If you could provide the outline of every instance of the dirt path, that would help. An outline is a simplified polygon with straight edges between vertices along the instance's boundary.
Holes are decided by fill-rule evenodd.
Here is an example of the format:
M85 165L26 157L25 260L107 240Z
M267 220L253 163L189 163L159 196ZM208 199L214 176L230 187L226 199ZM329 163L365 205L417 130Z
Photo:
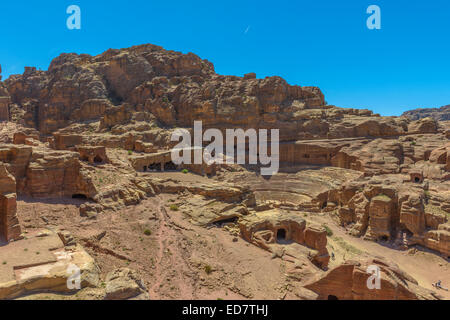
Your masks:
M162 198L157 197L155 202L157 215L160 222L159 227L159 231L157 235L158 243L158 248L157 261L155 261L155 281L149 290L150 297L153 299L162 299L163 297L160 293L160 287L164 285L164 282L169 280L172 286L178 288L178 299L195 299L193 286L189 279L182 275L191 270L183 257L183 254L180 250L180 232L174 229L173 224L164 206Z

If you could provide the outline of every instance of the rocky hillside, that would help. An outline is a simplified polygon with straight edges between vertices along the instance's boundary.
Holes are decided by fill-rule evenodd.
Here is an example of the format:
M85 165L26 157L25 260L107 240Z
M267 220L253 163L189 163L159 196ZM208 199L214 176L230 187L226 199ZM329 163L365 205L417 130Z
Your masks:
M313 138L332 138L356 136L365 131L374 136L392 135L407 131L407 122L392 118L381 118L368 110L344 109L325 105L324 97L319 88L292 86L280 77L269 77L257 80L255 73L242 77L216 75L212 64L191 53L183 54L152 45L145 45L125 49L108 51L98 56L63 54L52 61L48 71L38 71L33 67L26 68L24 74L12 76L4 82L12 101L11 111L13 119L22 119L27 126L36 128L42 135L48 135L73 123L101 120L100 129L109 130L120 124L142 121L161 127L191 127L194 120L202 120L205 127L226 128L234 127L247 128L281 128L280 138L285 141ZM341 121L345 117L353 123Z
M112 299L217 299L433 299L450 298L450 292L433 292L432 281L450 282L450 123L428 117L415 120L408 117L383 117L371 111L327 105L319 88L290 85L280 77L257 78L254 72L241 77L216 75L213 64L191 53L181 54L151 44L117 50L113 48L98 56L63 54L53 60L47 72L28 66L24 72L0 82L0 276L0 298L19 298L41 292L65 293L65 298ZM280 171L275 175L262 177L257 166L223 164L175 165L171 160L171 134L175 128L184 127L191 130L195 120L202 120L204 128L213 127L221 130L239 128L280 129ZM67 275L62 267L76 264L82 271L82 290L78 292L66 287ZM381 268L382 289L376 292L365 287L369 264Z
M417 120L429 117L439 121L450 121L450 105L446 105L439 108L428 108L416 109L404 112L403 115L411 119L412 120Z

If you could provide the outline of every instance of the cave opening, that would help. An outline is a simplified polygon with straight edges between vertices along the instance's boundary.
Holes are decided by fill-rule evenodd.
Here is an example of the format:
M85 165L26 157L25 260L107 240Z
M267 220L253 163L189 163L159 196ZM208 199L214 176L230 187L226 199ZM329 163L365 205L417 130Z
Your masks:
M213 221L213 225L217 226L218 227L223 227L225 225L230 224L234 224L238 221L238 217L234 216L235 217L231 217L218 220L214 222Z
M171 161L164 164L164 171L178 171L178 169L176 165Z
M87 200L87 196L83 194L73 194L72 197L72 199L74 199Z
M384 235L380 237L380 240L384 242L387 242L389 239L389 237L385 235Z
M326 200L325 203L324 201L321 207L321 209L325 209L327 206L328 204Z
M144 166L143 168L143 172L147 172L147 166Z
M415 183L420 183L420 178L419 177L415 177L414 180Z
M328 300L339 300L337 296L333 295L328 295L327 301Z
M160 172L161 170L161 164L159 163L152 163L154 164L150 164L148 167L148 171L152 171L153 172L155 171Z
M277 230L277 241L280 242L286 241L286 230L282 228Z
M99 156L97 156L94 158L94 162L97 163L102 163L103 161L103 159Z

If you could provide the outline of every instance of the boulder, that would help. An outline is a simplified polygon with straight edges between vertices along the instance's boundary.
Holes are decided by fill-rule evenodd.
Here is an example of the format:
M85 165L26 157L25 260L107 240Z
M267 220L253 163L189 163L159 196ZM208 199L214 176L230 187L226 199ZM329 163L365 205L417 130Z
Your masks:
M142 281L139 277L136 271L125 268L120 268L114 270L107 274L105 281L106 283L106 294L105 299L108 300L142 299L147 301L149 298L147 291L147 289Z

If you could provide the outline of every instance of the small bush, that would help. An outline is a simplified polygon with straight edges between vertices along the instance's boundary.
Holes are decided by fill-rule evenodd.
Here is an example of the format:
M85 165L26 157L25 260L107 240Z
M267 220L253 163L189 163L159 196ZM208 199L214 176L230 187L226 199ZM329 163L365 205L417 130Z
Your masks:
M147 229L144 231L144 233L146 236L150 236L152 234L151 230Z
M177 205L173 204L171 205L170 206L170 210L173 211L178 211L179 209Z
M182 173L186 174L190 172L186 169L184 169L183 168Z
M128 153L128 154L130 157L133 153L133 151L129 150Z
M327 233L327 237L328 235L329 237L333 236L333 232L327 225L323 225L323 226L325 229Z
M346 251L350 253L356 255L360 255L364 252L355 247L347 243L343 238L339 237L333 237L333 240L342 248Z
M208 275L212 273L212 267L209 265L205 265L204 269L205 271Z

